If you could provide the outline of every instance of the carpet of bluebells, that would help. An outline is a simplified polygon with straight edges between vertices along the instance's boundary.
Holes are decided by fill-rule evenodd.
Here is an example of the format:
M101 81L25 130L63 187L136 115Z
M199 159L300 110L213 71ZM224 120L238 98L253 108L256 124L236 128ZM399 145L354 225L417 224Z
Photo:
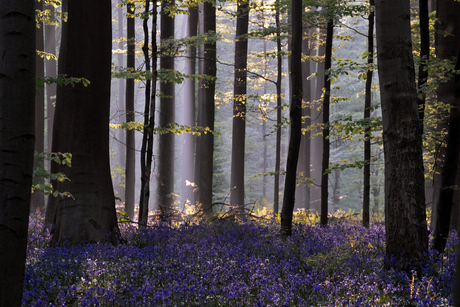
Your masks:
M148 228L140 228L127 224L121 224L121 231L126 243L115 246L100 244L91 244L76 246L48 247L49 236L43 234L42 221L37 218L31 218L23 300L23 306L452 306L452 291L454 283L457 239L455 234L450 235L445 254L439 255L431 250L427 264L418 274L384 269L385 234L383 226L375 225L367 229L352 223L336 223L323 227L307 223L295 225L292 236L283 241L279 235L279 226L272 222L251 222L241 223L225 221L193 223L184 223L179 226L157 223Z

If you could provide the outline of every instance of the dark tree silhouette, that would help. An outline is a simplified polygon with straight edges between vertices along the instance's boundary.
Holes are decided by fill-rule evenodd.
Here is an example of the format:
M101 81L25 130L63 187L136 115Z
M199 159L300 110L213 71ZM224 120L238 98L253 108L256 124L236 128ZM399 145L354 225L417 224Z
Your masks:
M91 82L87 87L81 83L58 86L57 99L54 120L53 143L52 152L67 152L72 154L72 168L66 167L57 163L52 164L52 173L64 172L71 181L53 182L58 191L70 192L74 198L61 198L51 197L47 210L47 222L54 225L52 244L90 242L105 242L118 243L119 235L115 206L115 199L111 176L109 158L109 134L111 63L111 0L93 1L89 0L75 1L63 1L63 10L68 12L68 18L62 29L62 39L59 60L59 74L65 74L70 77L85 78Z
M245 194L244 185L244 176L246 129L247 75L247 61L248 41L245 36L248 32L249 14L249 1L238 1L237 8L237 15L235 53L234 88L233 119L232 144L231 179L231 195L230 200L231 204L238 206L240 213L244 211L244 198Z
M23 290L30 203L35 138L34 133L35 75L35 16L34 1L1 0L0 5L0 52L1 56L0 75L0 306L17 307L21 306Z
M292 40L291 63L291 74L292 86L290 110L290 135L288 156L286 166L285 190L284 191L283 205L281 215L281 234L283 238L292 234L292 222L295 199L296 179L296 173L300 146L301 136L302 93L302 72L301 68L302 42L302 0L292 0Z
M422 155L421 131L419 121L414 65L412 53L410 19L410 0L393 0L387 1L377 0L375 8L379 75L382 110L385 169L385 217L386 239L386 253L389 258L394 256L402 260L401 265L407 269L409 265L416 266L423 261L428 250L428 233L426 219L424 189L424 173Z

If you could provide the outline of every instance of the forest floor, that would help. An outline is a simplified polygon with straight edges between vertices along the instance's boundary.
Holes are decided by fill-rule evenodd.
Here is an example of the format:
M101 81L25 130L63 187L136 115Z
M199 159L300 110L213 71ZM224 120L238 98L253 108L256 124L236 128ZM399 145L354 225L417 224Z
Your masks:
M280 239L278 224L270 221L241 223L225 221L193 223L183 223L177 226L156 223L147 228L138 228L128 223L122 223L120 227L125 243L116 247L103 244L90 244L74 246L48 247L49 235L43 235L43 222L38 216L30 219L28 252L23 300L23 306L453 306L452 296L455 272L457 236L451 233L445 253L440 255L431 249L426 264L420 272L404 272L384 269L385 235L383 225L375 225L367 229L350 221L340 219L325 227L306 222L296 224L292 236L285 240Z

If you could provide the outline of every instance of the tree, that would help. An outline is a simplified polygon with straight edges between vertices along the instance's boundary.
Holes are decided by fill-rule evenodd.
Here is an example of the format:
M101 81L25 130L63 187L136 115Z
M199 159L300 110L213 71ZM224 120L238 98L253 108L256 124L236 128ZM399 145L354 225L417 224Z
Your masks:
M196 172L198 189L198 201L203 207L204 211L209 215L212 211L212 191L214 144L214 128L215 102L214 98L215 92L216 62L216 42L214 36L216 32L216 9L212 2L207 1L200 4L200 28L207 37L203 46L201 65L202 65L202 76L199 82L199 118L198 125L204 128L208 128L211 132L203 133L198 137L197 144L197 152L196 159L199 163L198 172ZM198 148L200 148L200 154L198 154Z
M438 100L451 105L448 129L447 145L443 151L444 156L442 160L440 182L440 186L435 191L434 206L432 223L434 248L441 253L444 249L450 227L452 206L455 192L454 187L456 182L458 157L459 153L458 134L459 136L458 109L460 106L458 99L458 78L456 74L455 77L446 76L446 82L440 83L437 90ZM436 35L436 55L439 59L453 61L456 57L458 62L458 47L460 40L460 3L454 1L436 2L436 12L438 20ZM455 70L459 68L457 62Z
M55 97L56 96L57 84L56 83L46 84L46 108L47 112L46 117L47 137L47 151L51 152L54 111ZM51 54L56 55L56 25L54 22L50 24L45 24L44 28L45 32L45 43L44 47L46 52ZM57 63L55 58L45 59L45 75L48 77L57 78ZM55 14L55 7L51 4L44 7L49 10L51 14Z
M174 157L175 149L174 145L175 137L174 133L170 132L160 133L159 140L159 176L158 180L159 186L159 203L161 215L164 219L169 213L173 205L174 177ZM174 56L172 55L171 42L174 38L174 17L171 10L174 6L174 0L163 0L161 7L160 42L161 49L160 50L160 71L164 74L171 74L174 69ZM168 129L174 124L175 104L174 94L175 84L172 80L160 80L160 105L159 124L160 128Z
M303 93L302 120L302 133L299 157L298 175L300 182L299 187L296 191L296 204L305 209L310 209L310 179L311 157L311 132L310 128L311 122L311 82L308 77L311 73L311 60L302 61L302 71L303 79L302 83ZM302 57L309 57L313 49L312 47L313 43L311 36L313 27L308 23L304 21L303 26L302 53Z
M28 230L35 137L34 132L35 76L35 16L34 1L1 0L0 5L0 54L2 54L2 63L0 67L0 306L20 307L22 299Z
M39 87L37 90L37 94L35 98L35 126L35 150L39 153L44 152L44 145L45 137L44 133L45 129L44 123L45 113L45 92L43 87ZM42 19L37 22L36 33L36 49L39 51L44 51L44 23ZM31 201L31 212L35 212L38 210L40 213L44 208L44 194L39 192L32 194ZM37 54L36 59L36 78L44 78L44 71L45 67L44 58ZM35 6L36 10L43 11L44 6L42 2L36 1ZM36 165L43 164L43 159L41 158L35 161ZM44 182L43 178L40 178L39 181L42 185Z
M249 2L243 0L237 2L237 19L235 43L235 59L234 82L233 126L232 139L231 187L231 196L230 200L231 204L238 206L240 213L244 213L244 176L246 129L247 77L247 59L248 41L246 36L248 32L249 14Z
M367 36L368 42L368 48L367 52L368 56L367 61L368 67L366 75L365 94L364 119L368 121L367 125L364 132L365 136L364 145L364 159L365 163L363 168L364 172L363 189L363 227L369 227L370 195L370 178L371 142L370 125L371 105L373 73L372 66L374 62L374 0L370 0L370 12L368 18L368 32Z
M133 218L134 216L135 190L135 168L136 164L135 155L135 129L126 130L126 152L125 175L125 212L128 217ZM127 7L127 68L130 70L134 70L135 62L135 19L133 15L134 13L134 5L132 2L128 2ZM135 92L134 89L134 78L130 78L126 80L126 97L125 101L126 117L126 122L135 122L134 97Z
M193 172L196 137L192 134L185 134L183 144L182 167L181 191L182 203L184 203L188 200L190 204L195 204L194 188L192 184L187 184L187 181L194 182L194 172ZM195 108L196 82L194 78L187 78L184 83L185 98L183 114L183 121L184 125L191 127L195 126ZM185 65L185 73L190 76L195 75L196 69L196 63L197 49L195 44L191 44L188 49L187 56L188 58ZM198 15L198 6L188 7L189 15L187 19L188 23L188 37L194 37L197 35Z
M288 156L286 166L286 171L285 186L282 211L281 214L281 235L284 237L292 235L292 220L295 200L296 178L296 174L301 138L301 125L302 103L303 94L302 93L302 72L301 68L302 44L302 0L292 0L292 40L291 63L291 75L292 85L290 111L290 135Z
M276 121L277 125L276 134L276 147L275 167L274 190L274 207L273 205L274 215L279 214L279 182L280 172L281 150L281 123L282 101L281 93L282 79L282 49L281 45L280 24L280 0L277 0L276 3L276 17L275 15L277 32L276 34L277 50L277 75L276 88L277 94Z
M155 121L156 89L157 71L157 45L156 41L157 17L157 5L155 1L154 3L152 26L152 64L150 64L149 47L149 35L148 22L150 11L150 1L146 0L145 9L143 19L144 43L142 49L143 51L147 77L145 91L144 124L141 152L141 188L139 202L139 215L138 220L141 225L146 225L148 220L148 215L150 192L150 177L152 168L153 150L153 136Z
M420 55L420 61L418 73L418 81L417 85L419 93L418 98L419 112L420 122L423 131L423 124L425 109L426 95L424 91L423 92L423 87L426 83L428 78L428 70L429 52L430 44L429 21L429 17L428 0L419 0L419 8L420 30L420 38L421 42Z
M334 22L331 16L327 16L325 56L325 67L324 82L325 88L324 90L322 111L323 115L323 156L322 165L321 188L321 225L326 225L328 217L328 175L330 152L330 142L329 138L330 124L329 120L330 114L331 77L330 72L332 61L332 50L333 34Z
M68 12L68 18L62 29L62 39L59 60L59 74L77 78L86 78L90 83L81 83L58 86L53 135L53 152L67 152L72 154L72 169L56 163L52 164L52 173L64 172L71 181L53 182L53 187L72 194L73 198L59 198L51 197L47 210L47 222L54 225L52 244L61 244L67 241L73 244L83 242L107 242L118 244L119 234L115 206L115 199L111 176L109 158L109 124L111 65L111 0L93 1L89 0L75 1L63 1L63 11Z
M451 218L451 214L456 187L456 181L458 165L458 159L460 152L460 110L460 77L457 73L455 76L455 100L454 100L450 111L446 152L441 176L441 187L439 195L439 200L436 205L437 215L437 222L436 222L433 234L433 248L442 254L446 245L449 234ZM457 56L457 61L454 69L457 71L460 69L460 52Z
M387 1L377 0L375 9L376 15L377 51L382 110L384 152L385 168L385 217L386 239L386 253L389 258L392 256L401 257L401 266L407 269L410 264L416 266L423 261L428 250L428 233L426 221L424 190L424 175L422 153L421 131L419 121L415 76L411 42L410 13L410 0L393 0Z

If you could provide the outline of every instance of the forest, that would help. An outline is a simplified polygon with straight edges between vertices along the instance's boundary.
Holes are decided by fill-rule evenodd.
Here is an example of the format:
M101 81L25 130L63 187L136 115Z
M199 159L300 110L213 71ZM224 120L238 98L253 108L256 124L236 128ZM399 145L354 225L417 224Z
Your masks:
M240 0L236 1L130 0L0 0L0 307L25 306L460 306L460 283L456 283L460 218L460 116L460 5L459 1L414 0Z

